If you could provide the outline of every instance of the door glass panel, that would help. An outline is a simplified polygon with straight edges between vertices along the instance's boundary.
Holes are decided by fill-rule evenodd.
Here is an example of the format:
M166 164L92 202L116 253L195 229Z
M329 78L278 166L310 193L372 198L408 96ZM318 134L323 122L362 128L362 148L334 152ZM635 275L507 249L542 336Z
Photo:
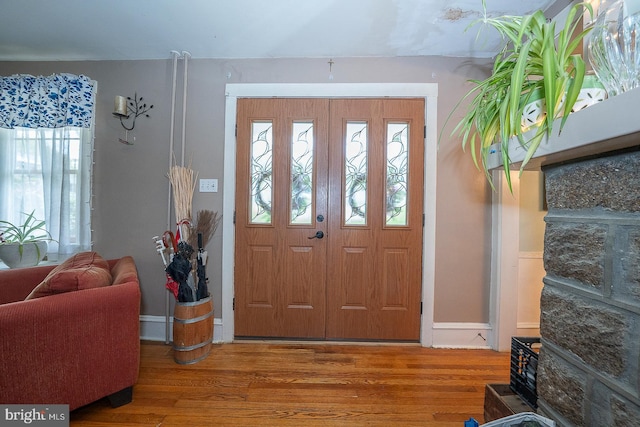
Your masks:
M367 205L367 181L368 143L367 139L368 129L366 122L347 122L346 127L345 150L345 181L344 225L366 225L367 221L366 215Z
M296 225L308 225L312 223L313 183L313 164L314 160L313 155L314 150L313 129L313 122L293 122L291 153L291 215L290 223Z
M386 157L387 161L386 174L386 226L407 226L407 196L408 158L408 133L409 127L408 123L387 123L387 136Z
M272 220L272 168L273 170L272 157L273 148L272 141L272 121L253 121L252 126L251 167L251 190L250 198L251 204L250 219L250 223L257 224L271 224Z

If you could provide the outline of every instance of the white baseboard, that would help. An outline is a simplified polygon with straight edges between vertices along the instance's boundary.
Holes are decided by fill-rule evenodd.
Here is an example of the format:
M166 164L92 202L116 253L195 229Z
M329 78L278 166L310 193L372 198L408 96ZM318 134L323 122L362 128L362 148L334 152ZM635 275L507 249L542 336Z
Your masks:
M156 341L165 341L166 335L166 329L165 318L164 316L140 315L140 336L141 340ZM216 343L222 342L222 318L214 318L213 342ZM169 334L171 342L172 339L173 321L173 317L170 317Z
M481 323L464 323L442 322L433 324L433 348L440 348L482 349L490 349L490 343L492 339L493 330L489 324Z
M493 332L490 324L480 323L434 323L433 328L433 348L442 348L479 349L490 349L491 336ZM140 315L140 336L142 340L155 341L165 341L165 316ZM222 318L214 318L214 330L213 343L220 343L224 342L222 338ZM171 341L172 338L172 327L173 317L171 317L169 331Z

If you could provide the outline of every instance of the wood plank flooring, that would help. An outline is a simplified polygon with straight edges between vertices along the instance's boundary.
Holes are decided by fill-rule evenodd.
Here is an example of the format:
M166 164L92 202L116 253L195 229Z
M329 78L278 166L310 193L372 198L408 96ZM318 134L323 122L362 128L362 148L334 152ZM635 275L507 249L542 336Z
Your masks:
M110 427L117 426L189 427L208 426L386 426L462 426L472 416L482 424L485 383L509 383L509 354L485 350L430 349L409 345L367 345L308 343L273 343L255 342L214 345L208 359L193 365L178 365L173 361L171 346L157 343L143 343L141 351L141 366L138 384L134 387L133 402L119 408L111 408L105 399L79 409L71 413L71 426Z

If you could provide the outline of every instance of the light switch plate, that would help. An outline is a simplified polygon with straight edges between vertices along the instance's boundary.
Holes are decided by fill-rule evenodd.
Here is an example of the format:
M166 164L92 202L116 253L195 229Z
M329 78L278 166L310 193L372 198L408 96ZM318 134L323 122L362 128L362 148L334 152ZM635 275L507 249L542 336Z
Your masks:
M217 192L218 190L218 180L216 179L200 179L199 182L199 190L201 193L206 192Z

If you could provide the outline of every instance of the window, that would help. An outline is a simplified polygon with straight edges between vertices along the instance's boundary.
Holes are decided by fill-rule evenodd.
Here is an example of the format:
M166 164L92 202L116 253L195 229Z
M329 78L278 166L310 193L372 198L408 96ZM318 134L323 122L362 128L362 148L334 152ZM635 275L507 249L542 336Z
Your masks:
M49 243L48 259L57 261L77 252L91 249L90 210L94 112L96 82L85 76L65 73L46 76L14 75L0 78L0 218L16 224L24 222L24 215L32 213L39 220L44 220L48 231L54 240Z
M91 172L93 145L93 128L68 127L52 128L30 128L16 127L12 129L0 129L0 217L14 223L21 223L25 219L24 215L34 211L37 219L45 220L47 230L55 240L49 243L48 260L61 260L76 252L91 249L90 203L91 191Z
M290 225L312 225L313 210L314 176L314 122L303 121L303 122L292 122L291 151L291 164L290 199L291 210L290 215Z
M348 226L355 225L359 226L367 225L367 206L368 190L367 186L368 174L368 123L364 122L346 122L346 134L344 152L344 180L345 184L344 225Z
M254 224L272 224L272 219L271 215L272 207L272 183L273 161L272 157L273 151L272 129L273 125L271 121L253 121L252 126L251 167L251 217L250 222Z

